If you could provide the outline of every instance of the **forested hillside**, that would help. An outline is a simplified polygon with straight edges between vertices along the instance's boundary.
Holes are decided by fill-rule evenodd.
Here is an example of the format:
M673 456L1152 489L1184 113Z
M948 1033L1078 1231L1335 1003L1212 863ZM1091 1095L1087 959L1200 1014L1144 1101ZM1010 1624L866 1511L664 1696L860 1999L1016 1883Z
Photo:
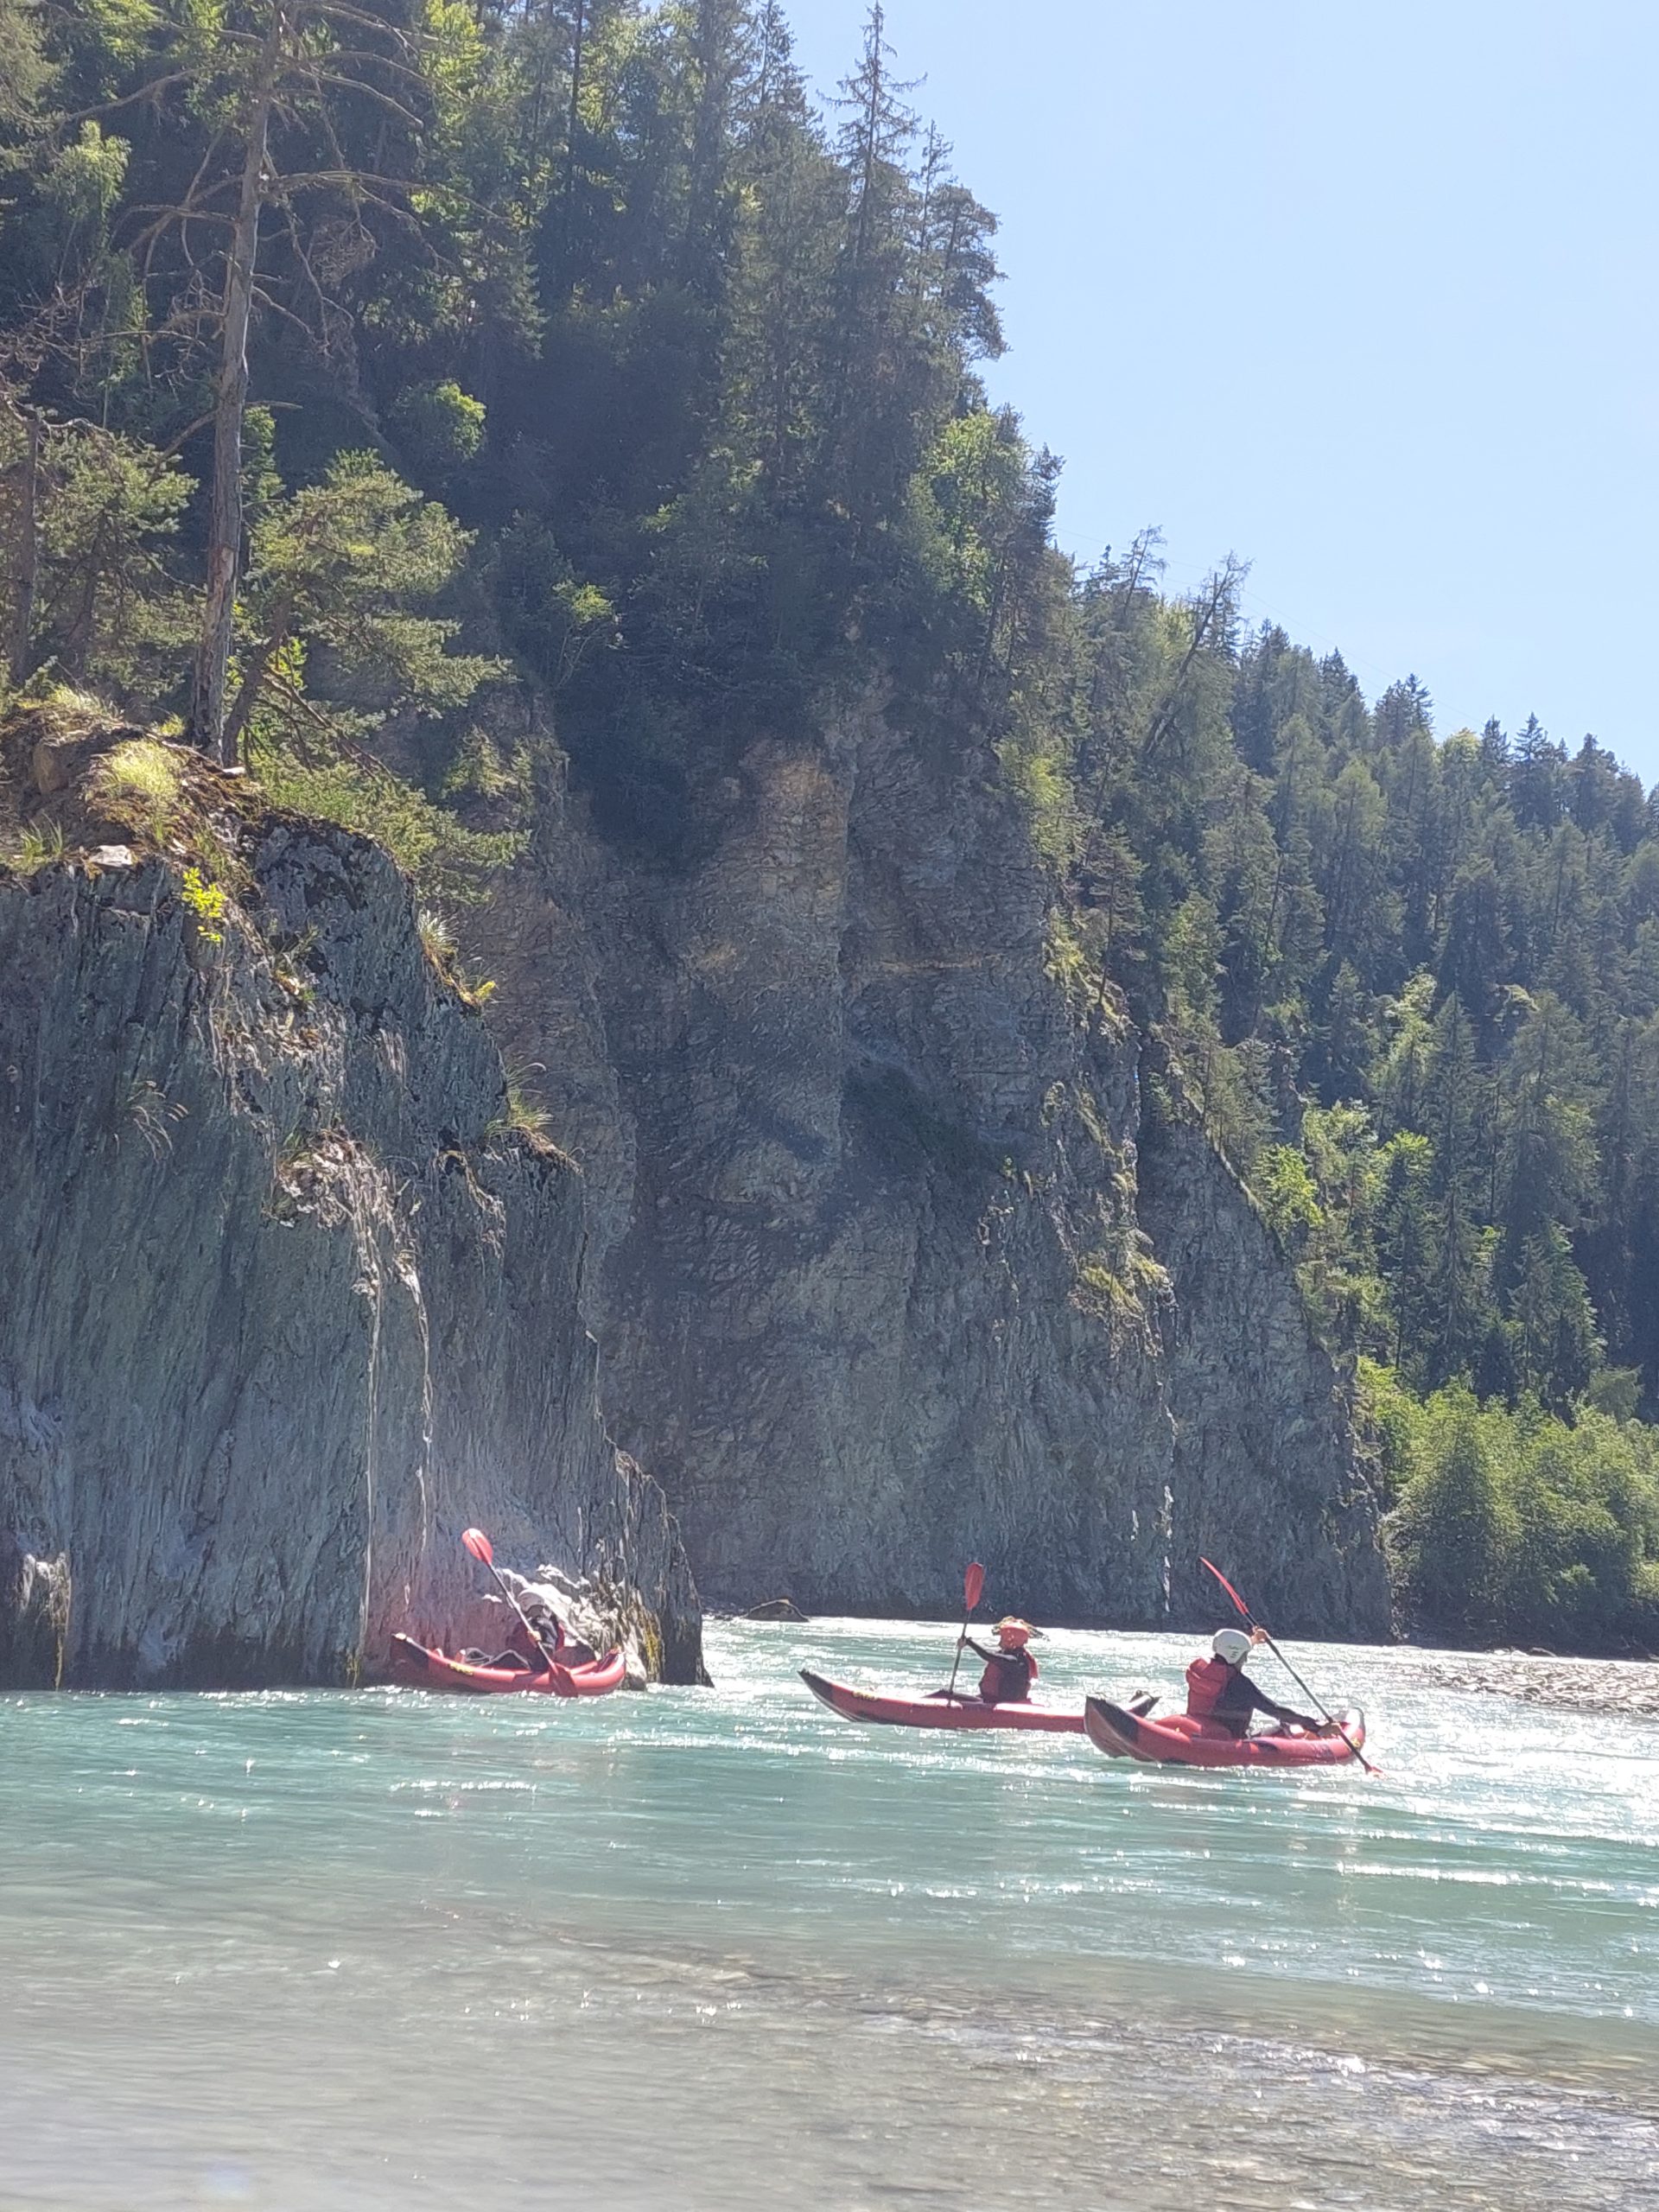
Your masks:
M601 836L643 869L689 866L699 747L741 745L810 702L880 690L924 752L989 741L1052 880L1048 968L1083 1025L1132 1020L1161 1037L1205 1121L1293 1259L1316 1327L1362 1377L1382 1441L1406 1607L1431 1631L1608 1644L1659 1635L1659 809L1595 739L1567 747L1541 729L1441 732L1414 677L1369 702L1343 664L1242 623L1231 559L1190 598L1165 592L1154 531L1079 574L1052 543L1056 461L986 399L975 367L999 353L993 221L910 108L874 8L839 98L820 111L791 66L785 10L770 0L539 0L538 5L0 0L0 416L11 689L79 688L253 771L277 797L383 836L429 899L429 944L448 962L456 908L503 878L533 839L550 760L563 758Z

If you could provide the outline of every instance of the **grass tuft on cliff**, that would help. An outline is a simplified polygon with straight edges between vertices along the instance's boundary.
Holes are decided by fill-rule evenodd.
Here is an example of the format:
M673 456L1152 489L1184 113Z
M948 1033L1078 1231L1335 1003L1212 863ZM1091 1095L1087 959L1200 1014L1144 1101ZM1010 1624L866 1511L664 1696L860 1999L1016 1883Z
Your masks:
M125 821L129 828L162 846L175 818L185 788L184 771L173 747L153 737L138 737L118 743L99 760L89 780L89 790L109 811Z

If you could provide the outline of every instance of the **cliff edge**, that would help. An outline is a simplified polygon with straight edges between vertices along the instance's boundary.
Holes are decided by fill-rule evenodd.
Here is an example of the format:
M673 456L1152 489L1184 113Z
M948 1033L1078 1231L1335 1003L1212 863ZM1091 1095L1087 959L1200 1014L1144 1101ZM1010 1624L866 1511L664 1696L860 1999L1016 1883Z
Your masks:
M579 1313L585 1233L580 1177L567 1158L514 1116L499 1056L477 1015L425 952L406 884L379 849L342 830L258 809L246 786L141 734L45 710L16 717L3 740L13 862L0 887L0 1686L224 1685L349 1682L383 1662L390 1634L499 1636L456 1537L468 1522L486 1525L504 1557L558 1561L592 1578L646 1671L683 1681L700 1676L698 1600L663 1494L613 1442L598 1413L595 1349Z

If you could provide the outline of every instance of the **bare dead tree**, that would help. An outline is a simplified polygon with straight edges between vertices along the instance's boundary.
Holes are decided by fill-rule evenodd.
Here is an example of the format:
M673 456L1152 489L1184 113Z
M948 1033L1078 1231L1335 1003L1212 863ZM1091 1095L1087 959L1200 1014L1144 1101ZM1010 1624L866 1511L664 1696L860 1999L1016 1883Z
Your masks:
M247 340L253 300L261 217L268 181L270 124L288 29L287 0L271 0L270 18L252 86L237 213L226 258L219 359L213 418L213 470L211 487L203 618L193 679L188 726L195 744L226 765L226 697L243 537L242 454L248 389Z
M1142 747L1142 757L1150 760L1167 734L1184 696L1188 676L1203 649L1216 639L1236 605L1237 592L1249 567L1230 553L1220 569L1213 571L1189 607L1192 623L1191 634L1182 658L1163 700L1151 720Z
M10 565L7 640L7 661L11 683L21 684L30 672L30 649L38 586L41 479L41 416L37 410L8 404L7 410L17 423L22 446L17 458L5 474L10 491Z

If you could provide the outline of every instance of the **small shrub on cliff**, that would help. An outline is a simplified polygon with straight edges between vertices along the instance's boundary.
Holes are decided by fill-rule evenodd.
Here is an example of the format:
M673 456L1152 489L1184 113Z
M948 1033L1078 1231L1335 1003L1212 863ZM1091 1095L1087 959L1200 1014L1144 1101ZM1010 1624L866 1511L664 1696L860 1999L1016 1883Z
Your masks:
M202 941L217 946L224 942L223 925L228 899L225 888L207 880L198 868L190 865L183 870L181 887L182 901L195 919Z
M435 968L448 979L451 975L457 953L457 944L453 930L445 917L434 907L423 906L418 910L416 919L418 933L424 950Z
M507 1119L509 1126L521 1134L537 1135L543 1135L550 1124L550 1116L548 1111L531 1100L517 1079L510 1076L507 1085Z
M547 1109L533 1102L524 1089L524 1072L510 1069L507 1072L505 1113L487 1125L485 1133L486 1141L496 1141L510 1135L523 1138L533 1152L543 1157L556 1158L571 1166L569 1157L547 1134L552 1118Z
M490 874L511 865L527 842L522 832L475 832L379 762L365 754L307 760L280 746L256 742L251 757L261 784L272 801L338 823L383 844L422 891L455 900L476 899Z

